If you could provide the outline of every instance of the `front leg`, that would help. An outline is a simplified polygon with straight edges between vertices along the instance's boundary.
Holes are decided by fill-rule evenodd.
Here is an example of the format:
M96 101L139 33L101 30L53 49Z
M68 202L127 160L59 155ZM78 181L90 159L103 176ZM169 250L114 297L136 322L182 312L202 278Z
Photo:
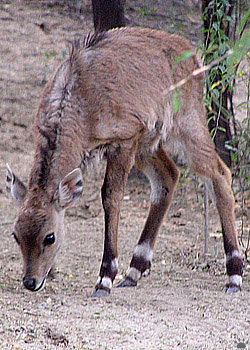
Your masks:
M136 141L131 141L128 143L119 145L114 149L109 150L107 156L107 164L106 173L102 189L102 202L105 214L105 237L103 257L98 280L93 293L91 297L96 297L108 295L111 290L113 282L118 270L118 264L117 260L118 256L117 241L118 222L119 222L121 204L124 194L124 190L127 180L129 172L133 164L136 145Z
M175 164L166 153L162 147L160 144L158 149L151 155L137 157L136 166L149 178L151 185L151 201L148 216L140 238L136 247L129 267L124 278L116 287L129 287L136 286L138 281L146 270L150 270L153 253L153 250L159 229L166 213L171 203L174 192L179 179L179 172Z

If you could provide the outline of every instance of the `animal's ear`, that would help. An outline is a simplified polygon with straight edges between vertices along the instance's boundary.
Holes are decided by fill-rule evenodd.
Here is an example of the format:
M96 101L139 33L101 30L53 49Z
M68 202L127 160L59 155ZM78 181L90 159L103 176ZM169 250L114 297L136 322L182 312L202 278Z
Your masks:
M19 178L15 175L7 163L6 166L6 187L7 191L11 194L15 202L20 206L23 201L27 191L26 187Z
M71 206L78 200L82 193L83 189L83 181L81 169L77 168L64 177L59 184L58 190L56 196L56 205L59 211L60 210L65 209Z

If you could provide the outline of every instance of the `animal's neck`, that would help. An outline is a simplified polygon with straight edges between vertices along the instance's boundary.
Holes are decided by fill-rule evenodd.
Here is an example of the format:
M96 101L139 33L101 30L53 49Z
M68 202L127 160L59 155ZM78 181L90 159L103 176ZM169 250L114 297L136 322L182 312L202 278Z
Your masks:
M63 142L58 142L54 145L49 145L45 140L40 138L40 139L37 143L33 164L30 174L29 181L29 189L35 186L37 186L46 192L53 194L57 188L61 180L70 172L76 168L80 166L84 152L81 149L77 142L74 143L72 139L68 139Z

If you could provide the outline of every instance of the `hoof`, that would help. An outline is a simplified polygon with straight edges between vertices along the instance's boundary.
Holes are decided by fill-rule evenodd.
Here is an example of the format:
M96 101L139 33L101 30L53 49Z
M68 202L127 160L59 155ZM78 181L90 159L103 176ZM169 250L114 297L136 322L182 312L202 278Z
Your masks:
M95 289L91 295L90 297L93 298L99 298L108 297L110 294L110 290L104 289Z
M225 293L229 294L231 293L235 293L241 291L241 287L237 285L232 283L228 283L224 288L225 289L223 289Z
M127 278L125 278L120 282L118 283L116 287L118 288L121 287L133 287L137 286L137 282L136 282L131 279L126 277Z

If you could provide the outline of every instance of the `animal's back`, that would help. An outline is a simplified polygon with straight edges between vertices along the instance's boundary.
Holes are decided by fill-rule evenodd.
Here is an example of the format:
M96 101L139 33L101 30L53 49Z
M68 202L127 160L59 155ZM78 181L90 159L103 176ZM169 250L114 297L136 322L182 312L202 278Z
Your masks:
M96 137L106 138L106 129L112 129L114 124L119 123L122 130L119 134L119 138L131 138L129 123L139 123L152 134L144 134L146 143L150 144L159 132L166 139L172 131L172 127L175 122L174 118L171 98L164 96L163 91L189 75L199 66L195 56L190 57L187 61L176 62L184 52L192 50L191 46L182 37L154 30L141 28L125 28L112 30L104 34L85 47L73 53L72 60L75 70L79 72L79 83L86 102L86 112L91 119L94 115L98 115L98 119L104 121L100 124L100 131L97 125ZM202 100L202 83L200 77L189 81L182 89L181 97L183 101L182 114L189 113L183 109L193 110L195 102ZM113 129L114 136L118 130Z
M90 37L81 43L74 45L70 59L63 63L51 81L50 86L45 94L46 99L54 102L48 104L55 106L53 113L61 124L65 114L65 106L69 109L73 109L81 121L82 134L95 141L97 145L123 139L129 139L141 130L142 136L140 143L142 148L154 148L161 139L166 140L178 134L179 124L183 125L183 119L180 124L177 115L181 113L181 120L193 112L196 103L202 99L202 83L200 78L191 79L181 88L182 110L174 116L171 97L163 95L163 91L192 73L198 66L197 60L194 55L186 61L176 62L184 52L192 50L191 46L182 37L154 30L141 28L116 29ZM64 126L69 127L68 121ZM47 95L53 96L49 100Z
M144 28L125 28L121 29L116 29L100 35L101 39L96 38L92 43L88 44L74 55L75 63L79 70L85 78L85 82L91 90L95 87L97 92L108 90L109 83L113 99L116 91L123 92L123 100L125 100L129 93L133 95L133 99L142 97L141 92L145 96L155 98L164 90L191 74L198 66L197 59L193 56L183 63L180 59L183 53L189 51L194 51L185 39L179 36Z

